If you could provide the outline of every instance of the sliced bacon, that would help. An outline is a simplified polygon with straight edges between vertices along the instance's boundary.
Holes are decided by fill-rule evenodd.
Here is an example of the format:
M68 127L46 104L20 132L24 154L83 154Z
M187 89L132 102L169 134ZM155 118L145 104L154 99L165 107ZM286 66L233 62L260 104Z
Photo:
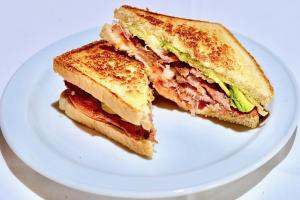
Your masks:
M123 120L119 116L115 114L111 114L106 112L102 109L101 102L83 90L74 85L70 83L65 81L65 83L68 89L64 91L64 94L76 108L89 117L97 121L100 121L117 127L124 131L127 135L134 138L138 140L145 139L149 140L154 141L154 137L153 133L145 130L140 126L135 125Z
M176 70L181 76L186 77L189 75L190 71L188 68L185 67L181 68L177 67L175 68Z
M219 103L225 107L225 109L230 110L230 100L226 94L220 89L218 85L214 83L215 84L210 84L206 82L201 82L201 85L214 100Z

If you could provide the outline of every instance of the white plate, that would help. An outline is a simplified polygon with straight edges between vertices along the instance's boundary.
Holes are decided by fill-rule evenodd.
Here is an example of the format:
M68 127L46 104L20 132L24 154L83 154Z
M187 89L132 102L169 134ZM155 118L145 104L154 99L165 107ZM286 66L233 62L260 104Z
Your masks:
M1 104L1 127L8 144L21 159L38 172L58 182L77 189L104 195L123 197L168 197L203 191L230 182L251 172L266 162L279 151L288 140L296 126L298 115L298 90L295 82L288 70L278 59L267 50L251 40L240 35L236 36L258 60L275 89L275 96L269 108L271 114L264 126L253 130L247 130L226 124L198 117L193 117L188 114L177 110L167 109L162 105L153 107L154 123L157 129L157 136L159 143L155 146L156 152L152 160L147 160L129 152L101 136L92 136L89 130L77 125L58 111L54 105L64 87L62 79L52 71L52 61L54 57L70 49L75 48L98 38L99 28L76 34L61 40L40 51L26 62L15 74L9 83L4 93Z

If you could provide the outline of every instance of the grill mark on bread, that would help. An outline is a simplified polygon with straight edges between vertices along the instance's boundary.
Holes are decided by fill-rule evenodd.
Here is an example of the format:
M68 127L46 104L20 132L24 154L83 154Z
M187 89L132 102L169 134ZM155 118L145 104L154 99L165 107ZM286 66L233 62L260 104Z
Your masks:
M153 25L162 25L164 22L150 15L146 15L138 13L138 16L142 17L147 20L147 21Z
M172 25L166 22L163 26L164 30L169 33L177 36L181 39L186 42L186 44L189 48L194 49L195 55L199 61L210 61L213 63L222 65L228 69L233 70L233 63L231 57L232 57L231 53L232 49L228 45L221 42L215 35L211 35L206 32L199 30L185 24L181 24L175 27L170 28ZM197 50L202 48L204 48L208 50L206 54L202 53Z
M138 11L137 13L134 7L133 9L135 14L144 19L151 24L155 26L159 26L169 34L178 37L183 40L190 49L193 49L194 55L198 60L204 62L209 61L213 63L224 67L230 70L234 70L234 63L232 60L232 51L231 47L221 41L213 34L199 30L187 25L184 23L174 26L171 21L158 19L157 16L158 14L151 12L145 13L141 10L137 9ZM202 48L206 49L205 53L200 53L202 52L198 50ZM130 9L132 7L122 6L126 8Z
M141 62L134 60L126 55L125 53L115 51L115 48L108 43L104 41L99 41L84 46L78 49L73 50L55 58L55 62L63 61L65 66L72 71L75 69L74 63L80 63L85 64L87 68L95 70L96 73L103 78L108 78L114 81L128 84L128 90L135 90L138 88L134 85L138 83L145 77L144 70L144 66ZM135 67L134 71L130 71L130 66L134 65ZM75 54L79 52L81 53L79 57Z

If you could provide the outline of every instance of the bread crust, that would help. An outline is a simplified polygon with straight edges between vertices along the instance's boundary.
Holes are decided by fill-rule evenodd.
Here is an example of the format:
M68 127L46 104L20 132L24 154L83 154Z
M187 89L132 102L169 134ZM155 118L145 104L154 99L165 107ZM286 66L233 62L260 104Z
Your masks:
M241 48L246 52L253 62L254 62L257 69L261 75L262 78L264 79L268 86L271 96L272 98L274 95L274 90L269 80L266 76L264 72L261 68L260 66L255 59L245 47L237 40L234 36L224 25L220 24L224 29L239 46Z
M137 140L126 135L123 131L118 128L108 124L98 121L95 120L85 115L73 106L71 102L65 97L61 94L59 101L59 108L65 112L67 116L74 120L75 121L80 123L90 128L95 130L101 134L114 141L126 147L130 150L140 155L151 158L153 154L153 143L149 140Z
M164 38L168 40L175 41L178 45L180 50L189 54L195 59L202 63L204 67L211 68L215 72L222 81L228 84L237 86L248 98L252 98L264 107L267 107L271 100L274 94L273 88L259 65L253 57L241 44L233 35L230 31L220 24L197 20L192 20L160 14L137 8L125 5L115 11L115 16L125 28L133 24L138 24L139 27L143 27L145 32L149 32L149 30L159 33Z

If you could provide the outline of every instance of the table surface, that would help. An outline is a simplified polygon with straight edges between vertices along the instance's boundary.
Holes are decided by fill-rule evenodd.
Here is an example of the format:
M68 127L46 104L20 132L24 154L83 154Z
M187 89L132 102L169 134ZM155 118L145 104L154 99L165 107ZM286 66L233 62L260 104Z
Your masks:
M217 21L222 23L231 30L250 37L270 50L286 64L295 75L300 73L299 47L300 43L299 37L300 33L300 2L295 0L289 1L260 1L256 0L248 1L226 1L208 0L195 1L197 0L183 1L176 0L168 1L112 1L108 2L99 0L75 2L70 0L62 1L54 0L46 2L35 0L22 1L11 0L2 3L0 9L1 36L0 41L0 56L1 60L0 71L0 96L8 81L17 68L29 57L44 47L71 34L93 27L99 26L100 16L103 21L111 22L113 9L123 4L129 4L168 14L211 21ZM0 131L0 145L1 149L0 162L0 199L39 199L43 198L50 199L97 199L101 197L68 188L51 181L35 172L18 158L9 148ZM300 138L296 135L296 129L293 140L286 148L291 148L289 154L278 159L283 160L269 174L268 167L262 168L257 174L252 176L261 177L266 176L248 191L249 188L236 196L227 194L227 198L235 198L239 196L240 200L253 199L298 199L300 195L300 160L298 154L300 147ZM228 193L240 190L241 184L236 184ZM211 193L206 195L207 200L215 196ZM183 197L175 199L197 199L195 198Z

